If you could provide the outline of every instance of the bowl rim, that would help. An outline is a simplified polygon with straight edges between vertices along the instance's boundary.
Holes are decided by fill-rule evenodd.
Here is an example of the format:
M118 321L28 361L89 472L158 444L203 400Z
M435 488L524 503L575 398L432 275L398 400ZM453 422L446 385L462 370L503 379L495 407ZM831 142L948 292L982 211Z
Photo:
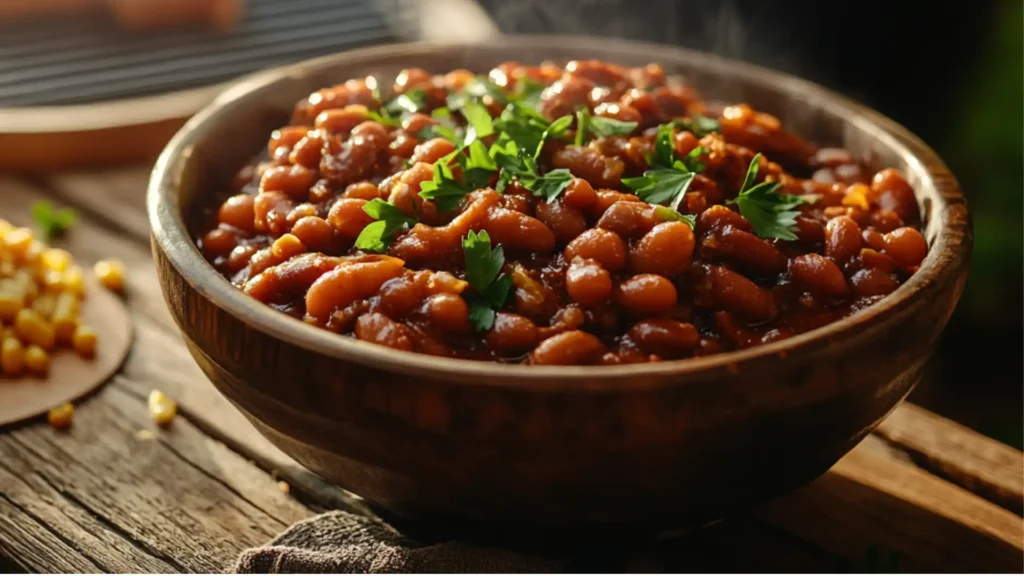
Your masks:
M921 179L914 190L919 201L923 196L922 189L931 189L931 218L941 220L941 229L920 269L891 294L845 318L783 340L704 357L648 363L607 366L541 366L458 359L401 351L335 334L279 312L244 294L216 271L201 254L189 234L176 193L182 162L187 159L202 125L216 122L219 114L249 94L328 65L356 64L375 57L418 56L471 49L480 42L411 42L382 45L324 56L257 74L225 91L184 125L165 148L154 167L147 191L147 207L154 245L192 288L220 309L254 329L292 345L339 360L392 372L468 383L516 386L557 382L560 387L615 388L631 376L630 387L660 386L666 382L701 381L739 372L741 365L821 352L889 320L915 302L922 292L944 283L969 261L971 238L966 202L953 175L933 150L901 125L877 112L815 83L759 66L675 46L574 35L510 35L484 41L504 47L579 51L598 48L647 57L652 62L675 60L703 70L723 68L751 83L774 86L834 115L841 116L881 140L883 146L895 150Z

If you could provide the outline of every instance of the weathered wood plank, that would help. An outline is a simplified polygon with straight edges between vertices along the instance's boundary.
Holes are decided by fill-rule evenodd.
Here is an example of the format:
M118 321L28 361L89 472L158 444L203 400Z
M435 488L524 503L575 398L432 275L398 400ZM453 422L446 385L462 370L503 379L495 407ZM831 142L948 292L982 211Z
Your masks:
M0 491L9 501L27 511L38 510L49 529L59 534L61 539L93 554L104 554L93 563L114 571L220 571L241 549L263 543L290 523L311 513L279 490L274 480L230 450L209 439L182 417L166 430L153 428L143 401L115 386L108 386L78 407L74 425L68 433L59 433L42 424L25 426L0 436L0 452L5 463ZM31 552L20 548L11 555L20 559L31 558ZM153 440L138 436L137 431L144 428L153 430Z
M864 558L871 547L883 547L895 552L903 570L931 572L1006 572L1020 570L1024 557L1024 522L1014 514L910 464L884 457L884 453L858 446L824 476L805 488L776 500L758 512L759 518L790 531L844 558Z
M1018 514L1024 514L1024 453L986 437L950 420L913 405L907 405L886 419L874 432L908 453L918 465Z

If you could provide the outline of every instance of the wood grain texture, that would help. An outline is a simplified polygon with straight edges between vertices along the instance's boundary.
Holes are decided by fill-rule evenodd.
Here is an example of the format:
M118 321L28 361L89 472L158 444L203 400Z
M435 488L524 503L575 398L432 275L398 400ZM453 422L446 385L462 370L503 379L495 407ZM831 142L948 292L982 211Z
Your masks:
M920 466L1020 515L1024 512L1024 455L1019 451L977 433L954 422L909 404L906 408L895 413L878 427L876 433L910 454Z

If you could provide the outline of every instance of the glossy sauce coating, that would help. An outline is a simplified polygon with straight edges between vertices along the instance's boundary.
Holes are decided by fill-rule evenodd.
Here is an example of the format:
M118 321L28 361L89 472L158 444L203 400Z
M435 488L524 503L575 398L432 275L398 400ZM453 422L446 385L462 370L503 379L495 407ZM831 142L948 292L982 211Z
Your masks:
M817 147L786 131L777 119L743 104L712 110L696 92L655 65L632 69L595 61L573 61L564 66L501 64L487 75L493 86L510 94L529 84L543 87L536 107L549 121L584 108L593 116L638 123L631 134L587 138L580 146L574 143L575 120L566 137L546 140L538 159L541 172L567 168L573 177L563 192L549 202L514 181L499 194L493 185L470 192L455 209L446 211L419 196L421 185L434 177L433 163L457 149L449 140L429 133L440 122L429 114L475 78L466 70L436 76L415 68L401 72L392 88L395 96L415 93L425 105L389 127L372 119L382 105L374 93L375 79L354 80L316 92L296 105L291 124L272 133L265 155L240 170L231 192L209 211L208 228L196 241L212 264L242 290L274 308L336 333L405 351L460 358L556 365L624 364L703 356L779 340L831 323L889 294L918 269L928 252L912 187L897 171L888 168L873 174L844 150ZM694 225L668 219L621 182L647 171L659 125L682 119L672 132L672 148L681 159L696 149L702 166L679 205L679 212L693 217ZM502 272L512 279L511 293L487 330L474 330L470 303L478 296L467 280L462 241L470 231L485 231L506 254ZM734 203L756 153L762 154L756 180L781 183L778 192L807 198L791 227L794 241L760 236ZM354 247L355 238L375 220L363 208L374 199L386 200L417 222L394 236L384 254L367 253ZM717 119L718 130L695 134L685 120L700 115ZM479 100L495 119L505 106L486 94Z

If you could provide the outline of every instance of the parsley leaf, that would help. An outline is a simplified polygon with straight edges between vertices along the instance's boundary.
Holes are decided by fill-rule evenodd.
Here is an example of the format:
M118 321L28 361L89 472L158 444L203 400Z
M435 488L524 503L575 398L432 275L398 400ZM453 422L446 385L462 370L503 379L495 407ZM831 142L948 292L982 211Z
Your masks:
M422 90L410 90L384 105L381 109L392 117L400 116L404 113L415 113L426 108L426 93Z
M685 160L679 158L675 151L673 127L672 123L659 126L655 142L655 148L648 162L651 167L641 177L621 179L624 185L634 190L638 198L651 204L666 205L675 213L678 209L697 173L705 168L698 158L706 151L699 146L688 154Z
M691 214L682 214L675 210L664 206L654 206L654 215L660 220L664 222L678 221L686 223L691 229L695 227L695 223L696 217Z
M721 133L721 126L717 119L707 117L697 114L692 114L690 118L680 118L672 121L678 128L692 132L697 138L701 138L706 135L713 132Z
M759 168L761 154L757 154L752 160L739 195L728 203L738 205L742 215L750 222L756 234L764 238L775 238L783 240L798 240L795 234L796 218L801 212L795 208L810 201L803 197L775 192L782 185L777 182L764 182L754 185Z
M463 181L472 191L490 185L494 172L498 169L493 158L489 154L487 149L480 140L474 140L468 147L468 153L463 172Z
M431 181L426 181L421 183L419 195L423 199L435 201L438 209L443 212L454 210L461 204L462 200L473 188L456 181L450 167L449 163L460 154L462 150L457 150L435 162L433 166L433 177Z
M504 306L512 287L512 277L500 273L505 260L502 246L497 246L492 250L488 233L482 230L478 233L471 231L463 238L462 244L466 265L466 279L478 294L467 297L470 309L470 319L476 331L481 332L489 330L493 326L496 310Z
M355 247L366 251L382 253L386 250L394 234L410 227L416 223L416 219L408 216L399 208L381 199L377 198L363 206L363 211L377 221L370 224L363 229L355 241Z
M519 102L534 110L538 109L542 92L545 90L546 86L528 77L524 76L517 80L513 93L510 96L510 100Z
M651 204L668 204L673 210L677 210L696 173L669 168L670 169L658 169L645 171L642 177L622 179L623 184L633 189L639 198Z
M501 140L493 145L490 152L496 164L501 170L498 186L498 191L503 192L507 185L514 180L533 194L543 198L548 202L552 201L565 190L571 182L573 177L569 170L563 168L550 171L544 174L540 174L536 158L529 154L514 141L509 139L504 134Z
M499 118L494 122L494 126L497 131L507 134L510 139L514 141L519 148L534 151L539 150L546 139L550 137L562 137L571 125L572 121L572 115L567 115L549 123L539 112L520 102L513 101L505 108Z
M75 224L77 214L72 208L64 208L56 211L48 201L40 201L33 204L31 210L31 215L34 222L47 240L61 235L69 228Z
M467 133L466 139L469 143L477 139L492 135L494 131L493 121L486 107L477 102L467 102L461 110L470 125L472 129L472 133Z
M596 137L623 136L631 134L637 127L639 123L620 121L615 119L598 116L593 116L587 108L582 108L576 112L577 124L577 129L574 145L581 146L586 139L586 135L589 130Z
M473 101L479 102L483 97L488 96L500 104L507 104L508 98L503 89L485 76L478 75L472 79L459 91L449 94L446 102L449 108L454 109L463 109L468 102Z

